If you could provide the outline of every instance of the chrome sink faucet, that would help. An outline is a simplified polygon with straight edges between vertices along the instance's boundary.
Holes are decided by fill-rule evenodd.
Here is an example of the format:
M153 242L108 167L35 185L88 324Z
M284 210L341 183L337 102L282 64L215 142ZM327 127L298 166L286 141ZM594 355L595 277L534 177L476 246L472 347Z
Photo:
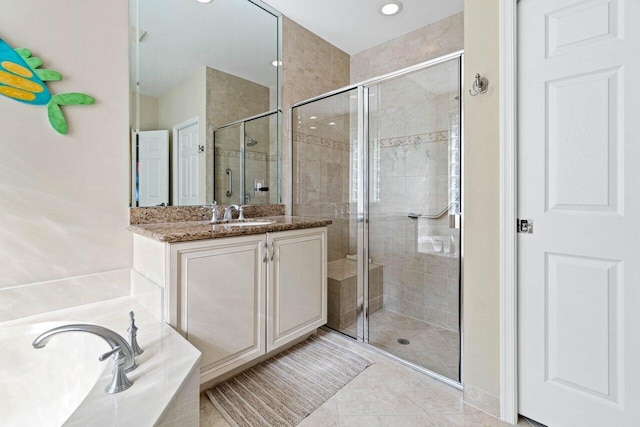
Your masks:
M239 220L244 220L243 207L235 204L227 206L224 210L224 215L223 219L226 220L231 220L232 218L232 212L234 208L239 211Z
M43 333L36 338L33 343L33 347L37 349L44 348L53 335L66 332L84 332L94 334L104 339L110 346L113 352L119 347L118 353L121 353L124 360L121 364L125 372L130 372L136 368L135 357L134 352L131 346L122 336L111 330L97 325L87 324L72 324L54 328Z

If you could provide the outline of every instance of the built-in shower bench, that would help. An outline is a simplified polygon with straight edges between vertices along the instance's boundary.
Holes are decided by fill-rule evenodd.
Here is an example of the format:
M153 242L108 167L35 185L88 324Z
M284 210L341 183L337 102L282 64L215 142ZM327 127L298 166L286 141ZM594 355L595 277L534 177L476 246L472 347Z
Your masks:
M332 328L340 330L345 330L356 323L357 309L363 300L362 295L358 295L357 286L357 261L350 259L345 258L328 262L327 266L328 288L328 318L327 325ZM383 264L369 263L369 314L373 313L381 309L383 305Z

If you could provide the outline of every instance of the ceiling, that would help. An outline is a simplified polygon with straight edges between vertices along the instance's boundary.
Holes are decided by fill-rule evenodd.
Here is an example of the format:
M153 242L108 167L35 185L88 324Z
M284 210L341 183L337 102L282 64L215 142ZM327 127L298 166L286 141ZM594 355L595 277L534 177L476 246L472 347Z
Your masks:
M463 11L463 0L401 0L404 9L398 14L390 17L382 15L378 10L385 0L262 0L288 17L350 55L357 53L459 12Z
M134 6L139 3L139 28L144 34L139 45L139 77L141 94L158 97L205 66L219 70L268 87L274 87L277 82L277 70L271 63L277 59L277 39L278 31L277 18L273 15L247 1L227 0L217 0L209 4L201 4L193 0L140 0L129 2L132 6L131 14L134 20L137 14Z

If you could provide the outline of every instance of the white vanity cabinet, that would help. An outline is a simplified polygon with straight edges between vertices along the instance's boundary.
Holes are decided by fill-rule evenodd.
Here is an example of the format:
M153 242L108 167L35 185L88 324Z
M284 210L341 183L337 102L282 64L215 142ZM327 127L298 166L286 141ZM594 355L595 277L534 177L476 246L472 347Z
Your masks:
M202 352L201 369L201 383L211 380L262 355L272 351L313 330L327 322L327 264L326 227L321 227L253 235L168 244L168 285L165 291L168 313L168 322L184 335L186 339Z

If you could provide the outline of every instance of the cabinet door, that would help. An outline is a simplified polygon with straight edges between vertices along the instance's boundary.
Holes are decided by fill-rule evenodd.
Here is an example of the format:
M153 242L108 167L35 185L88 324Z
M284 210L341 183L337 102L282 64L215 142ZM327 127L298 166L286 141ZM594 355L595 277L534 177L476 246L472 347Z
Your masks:
M178 328L192 344L202 352L201 367L201 382L205 382L254 358L265 353L264 331L265 327L265 249L265 236L251 236L244 238L222 239L218 241L208 241L205 245L197 242L181 246L174 251L178 277L178 290L180 311Z
M326 227L289 231L269 234L267 240L270 250L271 261L268 265L268 290L267 313L268 317L267 328L267 351L270 351L325 324L327 319L327 262Z

